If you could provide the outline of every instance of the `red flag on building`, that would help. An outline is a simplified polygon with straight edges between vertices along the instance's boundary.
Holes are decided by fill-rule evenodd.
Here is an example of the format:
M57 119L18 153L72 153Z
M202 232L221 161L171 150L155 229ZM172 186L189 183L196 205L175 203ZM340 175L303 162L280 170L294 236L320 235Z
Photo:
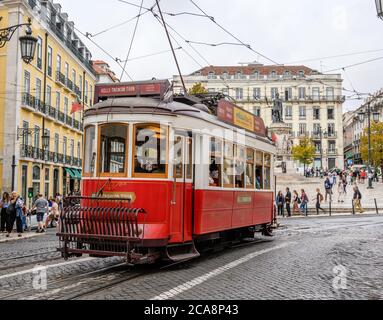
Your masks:
M272 136L272 140L273 142L277 142L278 138L278 136L277 135L273 133Z
M72 105L71 114L75 113L79 111L83 110L83 105L79 102L73 102Z

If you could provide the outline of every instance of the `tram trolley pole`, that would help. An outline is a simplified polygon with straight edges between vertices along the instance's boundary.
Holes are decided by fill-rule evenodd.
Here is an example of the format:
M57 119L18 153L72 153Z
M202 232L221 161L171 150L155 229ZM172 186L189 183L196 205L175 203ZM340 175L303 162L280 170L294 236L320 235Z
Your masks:
M379 215L379 211L377 203L377 199L375 197L374 200L376 210L376 214Z

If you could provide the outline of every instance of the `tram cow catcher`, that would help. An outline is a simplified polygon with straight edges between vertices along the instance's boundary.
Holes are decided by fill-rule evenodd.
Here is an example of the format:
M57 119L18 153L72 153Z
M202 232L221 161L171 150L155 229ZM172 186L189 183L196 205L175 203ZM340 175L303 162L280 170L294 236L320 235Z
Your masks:
M84 161L82 187L82 197L66 197L58 235L60 240L59 250L65 259L86 254L96 257L123 256L132 264L152 263L159 259L180 261L198 257L201 251L214 245L254 238L255 231L269 235L273 217L273 170L272 165L276 147L267 136L263 120L234 105L221 94L211 94L192 96L171 94L169 81L158 81L97 85L96 90L95 105L85 113Z

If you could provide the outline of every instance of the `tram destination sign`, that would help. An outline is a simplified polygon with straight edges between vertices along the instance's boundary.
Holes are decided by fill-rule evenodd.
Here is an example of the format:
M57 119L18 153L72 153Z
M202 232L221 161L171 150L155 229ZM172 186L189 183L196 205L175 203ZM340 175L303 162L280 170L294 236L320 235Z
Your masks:
M131 82L108 84L102 84L96 85L95 90L95 103L108 98L117 97L126 97L149 96L158 96L162 97L165 92L169 88L170 84L168 80L157 80L159 81L135 82Z
M219 120L224 122L249 131L261 136L266 137L266 130L265 125L263 121L260 117L257 117L251 113L244 110L230 102L223 99L219 101L218 106L217 114Z

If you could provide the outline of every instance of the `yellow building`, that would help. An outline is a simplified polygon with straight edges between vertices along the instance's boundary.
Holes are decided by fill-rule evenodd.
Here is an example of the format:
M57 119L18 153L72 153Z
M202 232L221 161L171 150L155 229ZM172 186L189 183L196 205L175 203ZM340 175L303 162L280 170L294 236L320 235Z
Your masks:
M91 106L96 78L91 63L91 54L81 41L74 31L74 23L68 20L68 14L61 12L61 6L51 1L23 0L5 0L0 3L0 29L26 22L29 16L32 20L33 37L39 38L34 59L30 64L26 64L20 57L19 37L25 33L25 28L19 28L11 39L0 51L0 190L11 191L12 182L24 199L28 199L28 189L33 188L35 197L39 192L49 197L57 193L65 194L79 190L82 164L82 143L83 135L82 110L71 115L72 103L79 101L87 108Z

